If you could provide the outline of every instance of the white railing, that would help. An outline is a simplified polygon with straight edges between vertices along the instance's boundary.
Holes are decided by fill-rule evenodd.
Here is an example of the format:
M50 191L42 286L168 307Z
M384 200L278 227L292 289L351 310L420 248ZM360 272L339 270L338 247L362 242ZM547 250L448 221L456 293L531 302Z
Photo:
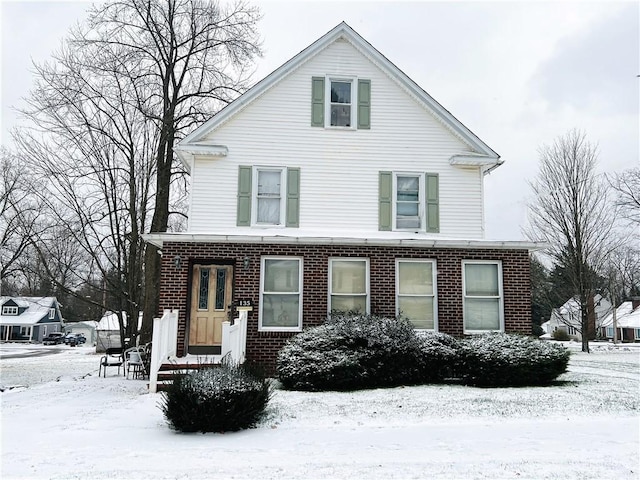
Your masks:
M159 370L162 363L170 357L176 357L177 350L178 310L165 310L162 318L154 318L151 358L149 377L149 391L156 394L157 388L157 379Z
M228 321L222 322L222 343L221 354L223 358L228 354L232 363L239 364L244 363L246 350L247 317L248 317L247 311L240 311L238 318L234 319L233 325Z

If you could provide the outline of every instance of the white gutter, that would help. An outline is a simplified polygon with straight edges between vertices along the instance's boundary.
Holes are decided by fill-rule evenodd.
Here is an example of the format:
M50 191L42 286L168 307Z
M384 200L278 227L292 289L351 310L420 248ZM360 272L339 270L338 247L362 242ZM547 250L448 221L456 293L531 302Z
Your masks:
M469 240L445 239L418 239L347 237L287 236L279 235L270 236L256 235L201 234L188 233L151 233L142 235L145 241L162 249L164 242L173 243L220 243L281 244L322 245L351 245L394 246L429 248L449 248L498 249L504 250L513 249L535 251L548 248L548 244L536 242L515 241Z

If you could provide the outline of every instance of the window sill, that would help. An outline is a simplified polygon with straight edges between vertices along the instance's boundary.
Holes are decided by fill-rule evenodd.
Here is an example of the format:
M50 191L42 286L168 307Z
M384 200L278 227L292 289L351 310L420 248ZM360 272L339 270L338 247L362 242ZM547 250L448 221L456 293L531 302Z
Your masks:
M297 333L302 332L302 327L259 327L258 330L259 333Z

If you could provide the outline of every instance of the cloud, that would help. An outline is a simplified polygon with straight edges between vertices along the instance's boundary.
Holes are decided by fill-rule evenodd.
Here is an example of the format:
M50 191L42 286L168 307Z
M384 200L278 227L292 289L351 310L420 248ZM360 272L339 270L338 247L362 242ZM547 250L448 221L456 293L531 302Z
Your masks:
M639 15L640 5L634 2L625 5L609 16L600 18L595 23L576 35L559 41L555 52L546 61L542 62L532 77L529 86L534 96L541 96L552 110L559 110L566 106L595 113L606 114L626 114L637 113L639 104L637 75L640 74Z

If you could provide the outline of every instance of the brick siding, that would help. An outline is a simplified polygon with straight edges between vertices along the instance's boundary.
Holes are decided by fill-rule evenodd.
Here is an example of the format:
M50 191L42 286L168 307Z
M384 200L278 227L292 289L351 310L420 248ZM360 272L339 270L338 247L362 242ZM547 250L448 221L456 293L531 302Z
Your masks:
M292 256L303 257L303 328L324 323L327 316L328 286L328 262L331 257L352 257L370 258L370 313L395 317L395 259L429 259L437 261L438 330L456 336L463 336L462 269L462 260L500 260L502 264L505 331L529 334L532 332L529 263L528 250L418 248L414 247L354 246L332 245L212 243L166 242L163 247L161 274L160 309L177 309L179 313L178 340L178 356L186 354L187 315L190 299L190 272L193 263L221 262L234 265L234 284L233 299L248 298L254 301L254 310L249 312L247 334L247 359L261 364L273 371L277 352L293 332L258 332L258 318L261 257L267 255ZM173 263L176 255L182 258L182 267L178 270ZM249 260L248 269L242 264L246 256Z

